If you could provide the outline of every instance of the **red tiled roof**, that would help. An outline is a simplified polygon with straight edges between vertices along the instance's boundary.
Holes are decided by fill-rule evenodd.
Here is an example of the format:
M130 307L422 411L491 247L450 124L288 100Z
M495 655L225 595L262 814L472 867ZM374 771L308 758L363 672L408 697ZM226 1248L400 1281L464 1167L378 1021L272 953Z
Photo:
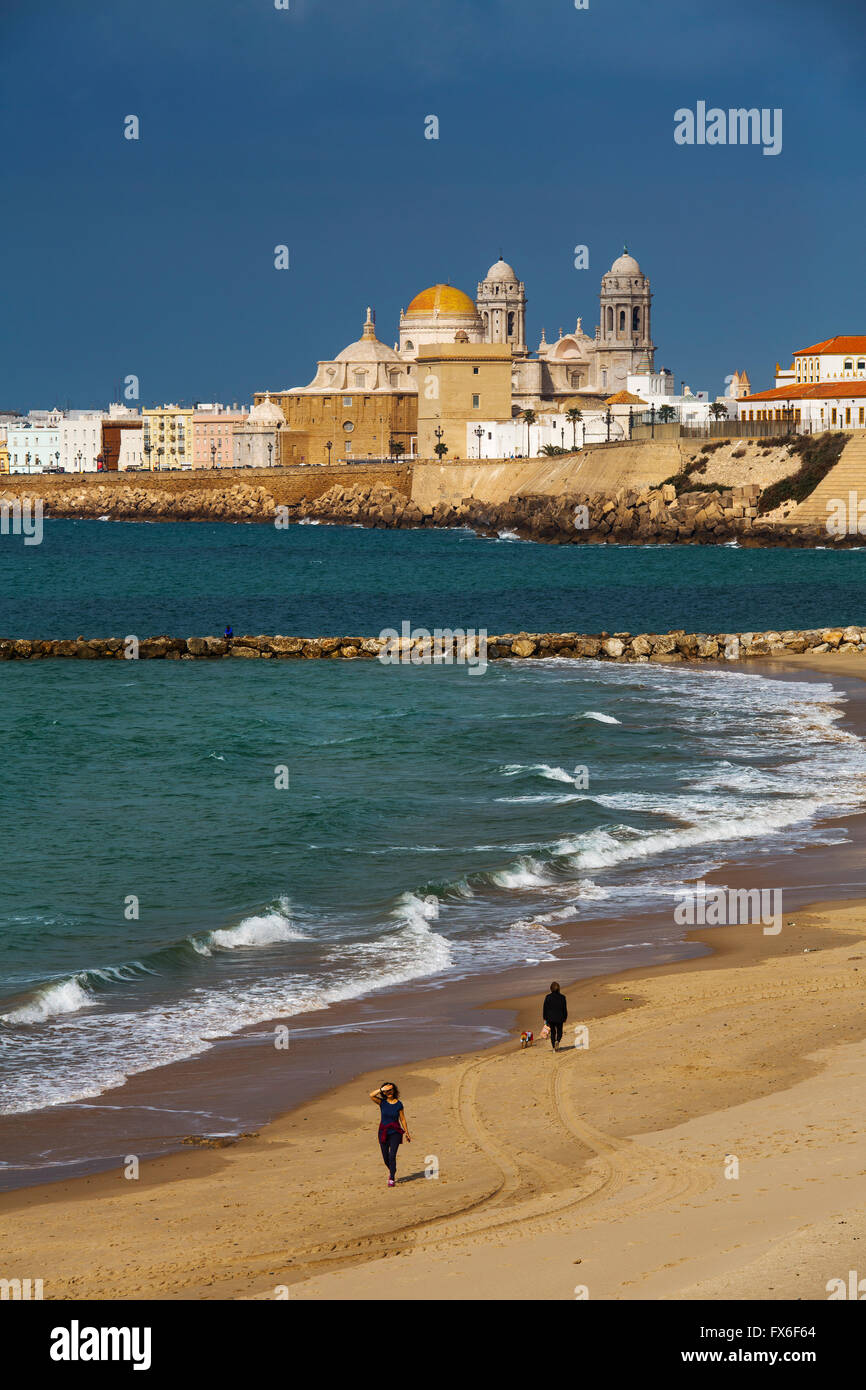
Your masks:
M809 384L794 384L739 398L741 403L760 401L775 401L803 399L837 399L866 397L866 380L852 380L848 381L832 381Z
M794 357L805 355L860 353L866 353L866 336L836 336L795 352Z

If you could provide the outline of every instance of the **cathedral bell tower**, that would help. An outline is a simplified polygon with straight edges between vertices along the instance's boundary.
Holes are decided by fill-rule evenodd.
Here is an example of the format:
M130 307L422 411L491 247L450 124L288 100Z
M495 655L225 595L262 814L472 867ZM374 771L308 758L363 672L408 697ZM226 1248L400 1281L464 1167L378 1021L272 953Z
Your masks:
M649 279L643 274L637 261L625 249L602 279L600 297L600 321L595 338L596 384L601 392L612 394L626 387L628 374L636 372L639 363L648 362L653 370L655 348L651 336L651 293Z
M484 342L499 344L511 344L515 355L527 356L526 339L526 296L524 283L519 281L512 267L500 258L489 270L484 280L478 284L477 307L484 326Z

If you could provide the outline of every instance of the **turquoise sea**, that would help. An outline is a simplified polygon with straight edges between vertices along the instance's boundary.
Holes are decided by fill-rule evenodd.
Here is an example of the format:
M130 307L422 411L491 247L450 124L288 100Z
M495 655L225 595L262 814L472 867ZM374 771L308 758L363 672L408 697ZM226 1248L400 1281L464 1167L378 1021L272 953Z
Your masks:
M406 619L424 627L482 626L493 632L525 630L668 630L679 626L710 630L812 626L862 620L866 563L865 549L790 551L688 546L550 546L510 539L485 539L467 530L388 531L310 524L278 530L271 525L211 523L136 523L58 520L45 522L43 544L26 547L20 538L0 535L0 637L98 637L131 633L187 635L221 632L228 622L236 632L324 635L375 634Z
M164 1063L203 1056L221 1039L256 1024L400 987L430 986L559 958L564 922L607 921L618 958L648 943L642 916L672 910L674 890L726 863L760 866L762 858L845 839L837 818L862 807L866 769L863 741L843 724L846 696L827 681L769 679L751 670L500 661L479 675L460 668L317 662L45 662L0 664L4 870L0 883L0 1115L18 1116L95 1097ZM551 548L454 532L386 532L331 528L50 522L41 547L0 540L0 635L45 636L216 632L229 620L237 632L370 633L402 623L499 629L650 630L802 625L862 618L862 554L683 548Z

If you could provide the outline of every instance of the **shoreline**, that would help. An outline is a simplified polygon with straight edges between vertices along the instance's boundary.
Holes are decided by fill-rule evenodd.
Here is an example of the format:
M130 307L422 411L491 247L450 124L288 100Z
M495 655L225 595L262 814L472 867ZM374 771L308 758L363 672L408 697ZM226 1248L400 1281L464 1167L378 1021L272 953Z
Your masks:
M575 1206L588 1215L613 1182L596 1183L595 1167L609 1163L619 1144L634 1144L621 1115L608 1116L605 1141L591 1137L602 1132L576 1117L573 1101L565 1107L571 1123L571 1142L578 1138L580 1177L575 1189L575 1153L570 1150L567 1162L551 1158L543 1145L518 1147L519 1162L507 1148L484 1146L475 1103L456 1106L464 1128L453 1137L467 1161L452 1198L448 1183L412 1183L410 1191L423 1199L408 1224L393 1228L377 1202L379 1179L363 1097L380 1076L364 1062L361 1074L357 1062L349 1073L324 1089L315 1086L308 1097L268 1121L261 1131L217 1152L182 1149L142 1163L140 1183L126 1184L116 1170L15 1189L0 1196L0 1218L13 1217L6 1242L15 1275L20 1258L29 1268L35 1258L43 1260L42 1268L54 1269L54 1246L44 1232L46 1203L52 1230L60 1230L60 1272L46 1282L47 1297L273 1298L267 1278L291 1287L291 1297L475 1297L470 1285L459 1279L461 1292L450 1292L447 1280L438 1293L402 1293L397 1285L389 1293L359 1292L375 1261L375 1288L382 1288L382 1259L397 1252L418 1262L424 1289L442 1278L442 1250L460 1250L460 1260L473 1264L499 1250L501 1242L556 1242L569 1236L558 1229ZM650 1008L644 1032L658 1028L650 995L661 987L656 982L683 977L693 982L707 971L730 971L747 987L758 970L771 963L799 970L816 954L832 956L837 989L840 969L847 968L839 953L856 950L844 960L865 960L858 952L864 938L862 901L833 897L816 898L812 891L811 906L787 907L797 925L786 925L778 938L762 936L756 927L729 927L679 932L678 943L685 957L654 963L647 961L616 971L587 975L567 987L571 1014L598 1025L607 1020L628 1020ZM395 1064L390 1051L387 1070L397 1070L411 1105L410 1116L424 1115L425 1098L437 1094L459 1074L459 1086L502 1065L511 1068L517 1053L516 1032L524 1024L537 1029L538 991L509 994L501 989L507 975L527 972L505 972L487 982L497 986L488 999L475 1000L475 1013L500 1031L509 1030L493 1045L444 1056L432 1045L423 1056ZM846 1000L855 987L847 981L842 994L846 1002L844 1026L835 1014L812 1016L813 1045L803 1054L774 1062L773 1085L763 1101L791 1093L823 1073L810 1059L812 1051L821 1051L832 1068L835 1042L860 1043L866 1034L866 1022L860 1027L860 1010L850 1017ZM194 1222L197 1241L208 1245L218 1229L232 1228L242 1250L235 1265L221 1246L202 1252L184 1269L181 1248L175 1244L153 1246L153 1219L184 1227L193 1219L181 1214L190 1200L204 1214ZM657 1096L652 1116L654 1138L680 1131L684 1125L701 1126L715 1110L705 1113L706 1087L682 1108L680 1091L667 1074L664 1083L665 1106ZM766 661L766 674L781 678L854 676L859 688L866 666L862 659L836 656L831 659L799 656ZM356 1185L365 1200L360 1210L345 1211L335 1227L332 1208L352 1201L332 1196L332 1184L320 1174L320 1165L327 1165L333 1117L337 1118L339 1161L361 1166ZM295 1239L303 1255L280 1239L279 1260L272 1248L264 1258L248 1246L259 1243L274 1220L293 1222L312 1204L312 1228L299 1225ZM785 1030L790 1013L808 1004L788 982L773 997L782 1006L771 1027L763 1012L755 1020L753 1043L767 1046L776 1026ZM798 870L835 856L851 887L856 887L857 843L829 851L817 847L795 857ZM737 1074L732 1084L735 1107L760 1103L762 1093L751 1095L753 1076ZM211 1232L214 1210L245 1213L263 1202L268 1215L265 1225L230 1216ZM101 1228L104 1219L121 1239L109 1242L109 1248L127 1248L126 1262L112 1273L106 1268L104 1246L109 1227ZM152 1261L143 1280L130 1286L132 1252L144 1240ZM567 948L537 971L570 980ZM403 1150L401 1159L415 1170L427 1153L426 1141L414 1151ZM706 1182L688 1179L685 1192L697 1199ZM349 1239L311 1241L311 1236L346 1231ZM93 1274L81 1275L84 1260L75 1252L83 1242ZM538 1044L525 1059L551 1061ZM695 1016L701 1018L714 1001L712 989ZM621 1289L605 1297L654 1296ZM802 902L812 885L804 884L791 890ZM648 1060L642 1051L634 1061L641 1076ZM490 1162L500 1168L495 1187L490 1186ZM192 1268L203 1258L209 1263L209 1276ZM707 1296L754 1296L728 1289ZM652 1208L654 1221L666 1219L666 1208ZM478 1215L481 1210L498 1213L492 1224ZM787 1294L792 1297L823 1297L820 1291ZM475 1256L466 1252L478 1244L478 1222L484 1234ZM629 1185L629 1176L620 1170L616 1185ZM856 709L845 713L861 724L863 712ZM641 981L640 993L624 993L636 981ZM681 1291L656 1296L706 1296ZM608 1211L604 1221L619 1220L616 1209ZM859 1229L847 1215L849 1236ZM191 1064L179 1062L174 1069L180 1074ZM485 1265L494 1287L499 1276ZM734 884L737 874L727 873L724 881ZM333 1191L346 1185L336 1176ZM484 1026L474 1017L465 1026ZM772 1288L764 1297L783 1297ZM569 1296L552 1290L545 1297ZM721 871L707 877L708 883L720 877ZM154 1218L153 1203L164 1214ZM717 1075L712 1082L717 1090L722 1081ZM480 1153L481 1171L473 1172ZM845 824L856 825L863 817L856 817ZM128 1094L129 1083L116 1095ZM25 1125L33 1113L20 1117ZM385 1268L386 1288L391 1265ZM842 1027L838 1038L829 1035Z
M687 961L713 948L713 932L706 943L673 923L672 910L646 909L633 916L629 928L617 927L617 917L592 916L592 905L557 927L562 942L551 960L456 978L423 977L282 1021L290 1031L290 1054L275 1051L273 1037L278 1017L212 1040L211 1047L177 1061L129 1075L123 1083L89 1098L0 1117L0 1141L8 1173L0 1191L10 1193L80 1180L118 1168L126 1151L133 1151L149 1163L190 1146L219 1148L237 1145L239 1135L270 1124L373 1065L403 1066L438 1057L442 1033L473 1054L507 1039L516 1017L509 1000L545 992L551 971L582 981L594 978L614 980L630 970L656 968L672 961ZM785 905L824 899L829 892L841 902L866 891L866 877L857 877L866 838L866 821L861 813L827 818L821 826L843 828L847 842L836 846L807 845L793 855L781 848L761 862L746 851L706 875L707 884L749 888L785 882ZM850 687L842 721L866 732L866 690L859 671L866 673L866 659L836 654L832 657L764 658L762 674L780 679L857 677ZM320 1037L325 1039L327 1072L323 1063Z
M382 1077L370 1070L287 1113L231 1150L175 1153L142 1166L140 1182L127 1182L115 1171L0 1196L8 1277L39 1269L48 1299L476 1298L481 1274L486 1298L573 1298L573 1280L594 1280L592 1297L825 1297L822 1279L845 1273L856 1256L848 1242L863 1237L866 1221L846 1203L866 1196L865 1176L851 1136L866 1047L860 972L866 969L864 903L814 903L774 938L746 925L688 932L688 944L705 948L699 957L580 981L567 989L570 1015L590 1027L590 1046L553 1056L545 1045L520 1053L515 1031L537 1024L538 995L498 1001L517 1016L511 1038L481 1052L441 1056L400 1067L399 1078L416 1144L401 1151L396 1195L384 1190L367 1093ZM767 1112L778 1137L782 1104L806 1105L807 1128L824 1132L827 1116L813 1108L819 1093L844 1130L832 1138L831 1187L845 1179L845 1232L837 1228L840 1196L831 1190L806 1226L820 1225L819 1278L800 1284L805 1264L777 1271L763 1293L739 1286L728 1257L746 1244L736 1239L771 1206L778 1237L803 1241L803 1212L782 1210L751 1182L737 1191L723 1180L723 1161L744 1147L742 1112ZM671 1283L670 1271L685 1263L684 1246L692 1250L687 1275L706 1267L718 1283L711 1290ZM782 1187L787 1196L817 1179L798 1161ZM725 1065L727 1047L744 1047L749 1066ZM842 1089L827 1086L842 1053ZM435 1159L440 1180L418 1183ZM707 1152L707 1127L723 1137ZM791 1024L807 1048L791 1047ZM778 1157L771 1143L770 1160L779 1182ZM712 1215L709 1233L701 1210L708 1202ZM573 1095L576 1064L584 1077ZM670 1241L680 1257L664 1258Z

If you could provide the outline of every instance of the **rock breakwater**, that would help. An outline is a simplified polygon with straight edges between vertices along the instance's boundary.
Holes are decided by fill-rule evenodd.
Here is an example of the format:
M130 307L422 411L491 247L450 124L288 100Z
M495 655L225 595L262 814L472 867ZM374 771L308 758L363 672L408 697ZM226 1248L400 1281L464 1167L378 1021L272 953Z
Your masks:
M90 639L0 639L0 661L58 658L79 659L207 660L226 659L305 660L313 659L378 660L416 664L459 664L463 661L560 658L628 662L737 661L766 655L866 651L866 624L822 629L731 633L702 633L677 630L665 634L616 632L591 635L575 633L509 633L498 635L451 633L421 633L398 639L353 636L312 638L291 636L244 635L227 639L214 636L175 638L167 636Z

